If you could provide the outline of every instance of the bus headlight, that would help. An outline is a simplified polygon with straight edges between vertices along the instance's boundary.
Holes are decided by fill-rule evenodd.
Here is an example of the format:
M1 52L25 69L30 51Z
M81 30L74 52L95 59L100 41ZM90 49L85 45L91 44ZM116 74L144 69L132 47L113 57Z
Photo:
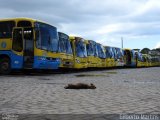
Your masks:
M56 58L57 63L58 62L62 62L62 61L60 58Z
M46 60L46 58L44 57L38 57L38 60Z
M81 63L80 62L77 58L76 61L77 63Z

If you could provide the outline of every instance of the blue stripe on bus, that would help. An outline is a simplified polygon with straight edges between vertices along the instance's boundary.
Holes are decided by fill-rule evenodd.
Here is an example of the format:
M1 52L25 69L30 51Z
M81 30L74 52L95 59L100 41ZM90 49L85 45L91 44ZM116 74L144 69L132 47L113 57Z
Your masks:
M43 58L43 57L35 56L34 59L34 63L33 68L36 69L58 69L60 65L60 60L58 59L52 60L48 60L44 57L44 60L39 58Z
M35 56L34 59L34 63L33 68L36 69L58 69L60 65L60 61L58 59L52 60L48 60L44 57L44 60L39 58L43 58L43 57Z
M60 60L55 58L54 60L48 60L44 58L44 61L43 59L39 59L43 57L35 56L34 59L33 65L33 69L58 69L60 65ZM23 56L17 55L15 54L11 51L0 51L0 54L3 54L8 56L11 60L11 68L14 69L23 69Z
M23 67L23 57L15 54L11 51L0 51L0 54L6 55L10 58L11 62L11 68L14 69L22 69Z

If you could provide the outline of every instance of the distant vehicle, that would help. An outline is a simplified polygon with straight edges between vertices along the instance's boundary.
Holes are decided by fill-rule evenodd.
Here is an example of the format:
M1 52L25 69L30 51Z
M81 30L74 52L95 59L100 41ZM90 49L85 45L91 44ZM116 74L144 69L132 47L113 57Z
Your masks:
M155 56L156 57L151 57L151 65L154 66L160 66L160 61L159 57Z
M148 54L142 54L142 55L144 62L144 67L148 67L151 66L151 62L150 57Z
M60 64L60 60L57 56L58 46L58 41L57 28L53 26L43 22L36 20L28 18L15 18L11 19L6 19L0 20L0 73L5 74L6 74L10 73L12 69L58 69L58 68Z
M137 65L135 66L140 67L145 67L144 58L142 54L143 53L137 52L136 51L137 61L136 59Z
M124 49L124 54L125 62L125 66L130 67L136 67L136 63L137 65L136 61L137 57L136 59L136 52L134 50L130 49Z
M87 61L87 54L86 45L84 39L80 37L70 36L70 38L69 36L70 40L73 52L73 68L77 69L86 68L87 68L88 64Z

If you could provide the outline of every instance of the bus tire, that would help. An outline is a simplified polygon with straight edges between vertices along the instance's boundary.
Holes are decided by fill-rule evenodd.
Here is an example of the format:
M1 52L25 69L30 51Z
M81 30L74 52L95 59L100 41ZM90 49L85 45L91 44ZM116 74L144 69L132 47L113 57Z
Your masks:
M11 66L10 59L8 58L4 58L0 60L0 74L9 74L11 71Z

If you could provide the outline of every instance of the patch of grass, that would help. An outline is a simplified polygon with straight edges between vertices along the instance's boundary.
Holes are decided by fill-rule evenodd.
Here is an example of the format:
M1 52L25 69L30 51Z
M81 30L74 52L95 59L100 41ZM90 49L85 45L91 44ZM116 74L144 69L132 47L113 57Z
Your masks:
M80 74L78 75L74 75L77 77L102 77L107 75L100 74ZM109 76L107 76L107 77L108 77Z
M39 78L39 80L51 80L53 79L47 78Z
M111 72L106 72L104 73L113 74L117 74L117 72L113 71L109 71Z

